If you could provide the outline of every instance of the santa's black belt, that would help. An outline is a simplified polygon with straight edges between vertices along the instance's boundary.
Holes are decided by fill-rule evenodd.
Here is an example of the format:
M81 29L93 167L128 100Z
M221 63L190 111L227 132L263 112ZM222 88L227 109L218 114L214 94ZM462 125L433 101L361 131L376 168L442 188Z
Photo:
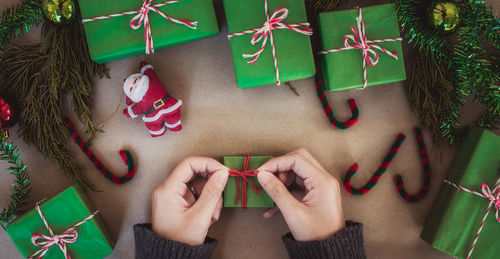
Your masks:
M153 106L144 113L144 116L148 116L147 115L162 107L166 104L165 103L169 97L168 93L164 98L158 100L153 103Z

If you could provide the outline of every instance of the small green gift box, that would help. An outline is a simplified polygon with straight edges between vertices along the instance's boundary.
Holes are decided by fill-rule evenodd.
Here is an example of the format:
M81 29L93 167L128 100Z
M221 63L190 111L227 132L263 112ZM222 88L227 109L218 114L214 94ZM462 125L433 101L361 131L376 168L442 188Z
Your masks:
M92 204L80 185L75 184L52 198L40 204L40 211L45 218L48 225L55 235L61 235L80 222L86 219L95 212ZM59 237L69 242L65 243L69 255L74 259L96 259L103 258L113 252L114 243L110 238L108 233L98 214L74 228L77 234L69 232L65 237ZM35 208L21 216L7 226L6 229L12 240L22 255L27 258L31 256L41 249L43 245L36 246L32 241L32 235L44 235L50 238L51 236L50 232L45 225L37 209ZM54 244L48 248L44 258L65 258L64 254L57 244ZM49 242L47 239L39 238L37 242ZM34 258L38 258L39 254ZM70 240L76 238L76 240Z
M131 21L143 7L143 0L85 0L79 2L89 49L92 59L98 63L104 63L128 57L146 53L147 43L145 32L148 23L155 49L157 50L178 45L211 36L216 35L219 31L212 0L191 0L171 1L167 5L162 5L167 0L154 0L149 8L149 12L144 17L148 17L147 21L138 17L135 22L137 29L131 29ZM130 12L129 14L106 18L110 16Z
M258 181L256 176L257 172L252 172L252 169L256 169L273 157L271 156L224 156L224 164L229 168L238 172L232 174L231 170L223 195L224 207L245 207L244 204L246 200L246 207L260 208L269 208L275 206L273 201L264 190ZM260 193L255 192L253 188L254 186ZM245 161L249 162L245 168ZM234 175L241 175L242 173L245 177ZM244 187L247 191L242 191ZM248 182L244 180L248 178Z
M330 12L318 14L322 53L321 51L321 59L322 73L325 90L337 91L383 84L405 80L406 77L397 16L394 4L384 4L365 8ZM366 60L361 48L369 47ZM359 24L357 20L361 12L363 23ZM363 30L367 41L363 41ZM386 42L370 42L381 40ZM364 74L364 66L366 70L366 78ZM386 49L387 53L379 48ZM359 28L364 25L364 30ZM376 56L378 56L378 62L376 62ZM347 35L349 39L345 41ZM371 63L369 58L373 59Z
M492 201L498 193L494 186L500 178L500 136L486 130L478 129L471 129L466 139L463 143L446 179L442 186L438 196L425 223L421 237L435 248L459 258L467 258L469 254L474 258L488 259L499 258L500 250L500 225L495 216L496 208ZM489 189L494 197L486 195ZM478 233L477 241L474 246L474 241ZM485 220L481 230L483 219ZM469 191L477 192L471 194ZM485 195L491 198L480 196ZM489 207L489 214L486 214Z
M304 0L223 0L227 20L230 40L231 44L237 85L241 88L246 88L296 80L314 76L315 68L309 36L313 31L308 27ZM266 9L272 27L271 34L265 33L266 15ZM255 57L244 57L245 54L254 54L262 48L264 48L253 64L248 63ZM256 37L256 43L252 44L252 37ZM257 29L263 34L258 35ZM293 30L286 27L292 26ZM263 37L258 41L257 37ZM273 45L275 51L273 56Z

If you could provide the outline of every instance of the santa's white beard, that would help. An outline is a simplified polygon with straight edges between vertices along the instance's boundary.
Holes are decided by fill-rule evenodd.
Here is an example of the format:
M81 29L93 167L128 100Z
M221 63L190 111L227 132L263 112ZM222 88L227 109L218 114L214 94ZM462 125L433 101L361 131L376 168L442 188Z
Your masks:
M132 93L127 93L127 95L132 101L136 103L141 101L147 92L149 88L149 82L150 80L148 76L145 75L144 74L136 84L135 88L130 92Z

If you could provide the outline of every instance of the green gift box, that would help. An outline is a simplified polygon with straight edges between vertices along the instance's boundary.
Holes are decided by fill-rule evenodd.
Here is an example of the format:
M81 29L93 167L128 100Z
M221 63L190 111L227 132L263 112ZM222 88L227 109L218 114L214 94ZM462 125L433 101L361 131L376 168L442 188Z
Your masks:
M495 204L491 208L485 219L490 200L486 198L454 187L450 183L463 187L483 195L481 184L485 184L493 191L495 185L500 177L500 136L486 130L478 129L471 129L466 139L463 143L447 177L448 182L443 184L424 226L421 238L430 243L433 247L459 258L466 258L471 250L477 233L480 229L484 217L485 221L484 225L478 237L477 241L471 254L471 258L498 258L500 253L500 240L498 236L500 232L500 224L495 217Z
M229 176L223 195L224 207L242 207L241 199L237 200L238 192L237 183L239 184L241 196L243 185L247 185L246 198L247 203L246 206L256 208L269 208L275 206L273 201L264 190L258 181L257 176L247 176L247 178L254 186L260 190L260 194L256 193L247 182L243 181L242 177ZM228 168L240 171L244 170L244 166L245 156L224 156L224 163ZM273 157L271 156L249 156L248 169L256 169ZM244 199L246 197L240 197ZM238 204L235 203L238 201Z
M145 30L145 20L137 30L131 29L130 24L136 13L99 20L91 21L85 21L87 19L116 14L131 11L137 11L141 9L143 0L85 0L79 2L81 14L84 21L84 25L88 46L92 59L98 63L104 63L140 54L144 54L146 49ZM173 19L197 22L197 27L193 29L182 24L172 22L151 10L147 13L155 49L157 50L178 45L214 35L216 35L219 31L212 0L184 0L155 8ZM152 2L152 6L166 2L166 0Z
M85 219L95 212L92 204L80 185L75 184L52 198L40 204L40 209L50 227L55 235L60 235L79 222ZM66 244L70 256L74 259L94 259L103 258L113 252L114 243L110 238L108 233L98 214L95 217L83 223L75 229L77 233L77 238L75 242ZM50 233L44 224L41 217L36 209L33 209L18 218L7 226L6 229L12 240L22 255L27 258L36 252L44 246L37 246L33 244L31 238L33 234L38 234L50 236ZM47 250L44 258L65 258L63 253L56 243Z
M324 86L326 90L337 91L355 88L359 88L364 86L363 54L361 50L353 48L334 52L321 54L321 63ZM377 45L391 52L397 52L397 59L374 47L370 48L378 55L378 63L373 66L366 65L366 73L367 86L379 85L394 82L401 81L406 79L401 41L397 40L384 42L368 43L368 45ZM344 37L351 35L355 37L358 42L362 42L360 40L351 29L351 26L358 30L357 18L359 14L358 10L353 9L319 14L319 25L322 51L345 48ZM399 26L395 8L393 4L383 4L361 9L365 32L368 41L373 40L383 40L400 38ZM350 46L354 46L357 44L351 39L348 41Z
M268 12L270 19L277 8L284 8L288 10L287 16L281 23L289 25L307 22L304 0L223 0L227 20L234 63L237 85L241 88L247 88L278 83L270 36L267 40L265 48L254 64L249 64L250 58L244 58L242 54L253 54L261 48L263 39L252 46L251 39L255 32L237 36L230 36L233 34L255 29L260 29L266 21L266 13L265 4L268 3ZM279 73L280 82L286 82L310 77L314 75L315 68L309 36L287 29L273 29L271 32L274 45ZM296 28L304 29L308 27L300 26ZM281 12L275 17L280 18Z

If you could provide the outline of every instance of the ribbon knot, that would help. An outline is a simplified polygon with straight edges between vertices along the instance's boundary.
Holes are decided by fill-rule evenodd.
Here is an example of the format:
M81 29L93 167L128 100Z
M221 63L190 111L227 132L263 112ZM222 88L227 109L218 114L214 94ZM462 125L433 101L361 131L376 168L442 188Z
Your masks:
M252 183L247 177L254 177L258 175L258 170L254 169L248 169L250 157L249 153L244 156L244 160L243 169L240 171L233 169L229 171L229 176L236 177L236 182L237 196L235 202L236 206L241 201L241 208L247 208L247 195L246 197L247 189L247 183L257 194L261 194L261 190L254 185ZM240 177L242 180L242 186L240 192Z
M493 204L491 205L495 205L495 215L498 222L500 222L499 212L500 208L500 189L497 185L493 191L489 188L489 186L483 183L481 185L481 189L483 193L483 196L489 200Z
M73 243L77 241L78 237L78 233L75 229L82 224L92 219L97 213L97 211L87 217L65 231L62 234L56 235L51 228L42 212L40 208L40 201L36 205L36 209L38 213L50 235L44 235L36 233L32 235L31 239L32 243L36 246L43 246L27 259L35 258L38 254L38 258L43 258L51 246L57 245L63 253L66 259L72 259L67 249L67 244Z
M136 30L140 28L143 24L145 29L144 34L146 44L146 48L145 53L147 54L154 53L154 47L153 40L150 23L149 22L149 12L152 11L158 14L171 22L179 24L184 25L192 29L196 29L197 25L197 21L179 20L171 17L165 14L157 9L163 6L183 1L185 0L173 0L153 5L152 4L153 0L142 0L142 4L141 8L135 11L131 11L114 14L95 17L81 20L83 23L106 19L116 17L127 15L135 15L130 22L130 29Z
M260 28L228 34L228 38L236 36L240 36L253 33L250 42L253 46L262 41L261 47L254 53L250 54L241 54L245 58L252 58L247 62L250 64L254 64L265 49L268 39L269 39L271 45L276 76L277 81L277 85L280 85L280 79L276 53L272 32L273 30L282 29L288 29L294 32L309 36L312 35L312 30L309 23L289 24L282 23L288 17L289 10L285 8L277 8L271 16L269 17L267 0L264 0L264 4L266 16L266 20ZM305 28L299 28L301 27L307 27Z
M357 28L351 25L351 30L353 34L349 34L345 36L343 40L344 48L339 48L322 51L318 54L324 54L346 50L351 49L358 49L362 51L363 59L363 71L364 83L362 88L366 88L367 84L367 76L366 65L371 66L375 66L379 60L379 56L375 50L377 49L397 60L398 60L398 53L394 51L390 51L373 43L393 41L402 41L402 38L398 38L375 40L368 40L366 35L364 23L362 16L361 8L357 8L359 14L356 18L357 24ZM350 44L350 40L352 41L353 45Z

